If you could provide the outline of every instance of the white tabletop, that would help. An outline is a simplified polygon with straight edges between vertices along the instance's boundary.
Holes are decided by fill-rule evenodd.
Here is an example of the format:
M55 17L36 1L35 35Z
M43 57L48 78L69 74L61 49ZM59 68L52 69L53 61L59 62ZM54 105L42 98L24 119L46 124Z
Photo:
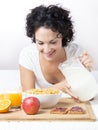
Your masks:
M26 122L22 121L0 121L0 130L22 130L20 129L27 130L33 130L37 129L44 130L51 130L49 129L58 130L62 129L65 130L74 130L72 129L77 130L98 130L98 95L97 95L93 101L91 101L92 108L96 116L97 120L97 121L93 122L87 122L89 121L85 122L81 121L82 122L74 121L62 121L64 122L60 121L24 121ZM13 86L13 85L15 86L20 85L19 76L19 71L17 70L0 70L0 88L3 87ZM98 73L97 71L92 73L94 74L94 75L97 81L98 81Z

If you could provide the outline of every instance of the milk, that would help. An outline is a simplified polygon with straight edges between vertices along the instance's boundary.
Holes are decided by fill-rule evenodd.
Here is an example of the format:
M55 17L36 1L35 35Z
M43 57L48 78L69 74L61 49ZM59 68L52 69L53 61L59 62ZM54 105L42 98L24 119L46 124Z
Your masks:
M97 95L98 93L98 85L92 74L83 66L82 65L79 61L80 60L71 60L70 63L66 62L65 62L59 66L59 68L62 72L67 80L67 81L71 86L71 90L73 93L74 94L82 101L87 101L91 99Z

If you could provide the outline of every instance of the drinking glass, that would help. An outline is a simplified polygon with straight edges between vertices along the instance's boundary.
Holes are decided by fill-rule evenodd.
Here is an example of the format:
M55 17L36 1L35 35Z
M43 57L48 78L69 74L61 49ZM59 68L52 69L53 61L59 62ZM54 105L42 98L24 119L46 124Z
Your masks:
M4 97L5 98L12 100L11 101L11 109L16 109L14 110L19 109L21 108L22 100L22 92L21 87L9 87L9 88L5 90Z

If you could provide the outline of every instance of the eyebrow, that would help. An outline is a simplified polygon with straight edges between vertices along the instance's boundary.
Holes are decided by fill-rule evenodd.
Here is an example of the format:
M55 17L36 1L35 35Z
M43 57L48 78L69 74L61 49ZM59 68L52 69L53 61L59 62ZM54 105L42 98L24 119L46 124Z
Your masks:
M53 42L57 37L58 39L58 35L60 34L57 34L54 39L50 40L49 43ZM44 42L37 39L36 40L43 43Z

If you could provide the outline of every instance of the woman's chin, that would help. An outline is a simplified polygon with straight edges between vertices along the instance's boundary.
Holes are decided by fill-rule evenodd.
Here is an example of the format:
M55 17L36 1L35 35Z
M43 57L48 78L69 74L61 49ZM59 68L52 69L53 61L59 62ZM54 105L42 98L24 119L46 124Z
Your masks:
M46 60L49 61L54 61L54 59L49 57L45 57Z
M44 55L44 58L48 61L54 61L55 59L55 55L50 55L48 56Z

